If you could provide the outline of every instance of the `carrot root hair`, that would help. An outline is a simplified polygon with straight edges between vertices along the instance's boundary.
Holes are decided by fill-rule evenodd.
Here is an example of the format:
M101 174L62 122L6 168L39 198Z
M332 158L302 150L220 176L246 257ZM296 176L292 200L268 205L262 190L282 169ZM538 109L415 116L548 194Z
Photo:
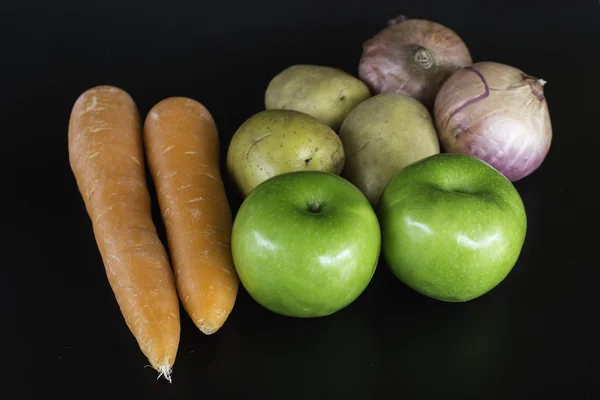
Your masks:
M171 383L172 383L172 377L171 379L172 369L167 362L158 365L157 369L159 373L157 380L163 377Z

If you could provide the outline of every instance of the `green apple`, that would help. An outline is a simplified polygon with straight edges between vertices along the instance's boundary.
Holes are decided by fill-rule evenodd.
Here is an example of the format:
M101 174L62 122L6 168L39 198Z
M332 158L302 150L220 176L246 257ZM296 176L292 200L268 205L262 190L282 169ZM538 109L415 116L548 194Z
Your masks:
M352 303L367 287L376 269L381 247L381 233L376 213L362 192L346 180L333 173L321 171L299 171L280 174L261 183L244 200L235 218L232 233L232 252L235 266L241 282L249 294L262 306L278 314L294 317L320 317L332 314Z
M408 286L425 295L442 301L455 302L469 301L488 292L500 283L510 272L518 259L525 239L527 224L526 214L521 197L511 182L498 171L479 159L466 155L443 153L425 158L410 165L393 177L384 190L377 211L382 231L382 251L384 259L395 275Z

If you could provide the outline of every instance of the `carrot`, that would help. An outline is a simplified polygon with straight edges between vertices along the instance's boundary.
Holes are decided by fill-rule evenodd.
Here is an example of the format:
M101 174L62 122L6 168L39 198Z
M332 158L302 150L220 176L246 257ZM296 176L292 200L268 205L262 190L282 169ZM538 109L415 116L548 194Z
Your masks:
M126 323L136 339L142 351L159 374L171 381L170 376L180 340L180 325L179 306L174 279L166 250L159 238L151 217L151 202L145 178L141 121L136 105L129 94L118 88L109 86L98 86L83 93L74 104L69 122L68 143L70 164L91 221L96 241L104 264L108 279Z
M239 281L233 263L230 245L232 217L219 167L219 137L213 117L203 105L192 99L180 97L171 97L160 102L151 109L144 123L144 140L150 172L157 191L162 218L166 228L167 240L176 279L178 294L186 311L198 328L205 334L213 334L223 325L233 308L238 292Z

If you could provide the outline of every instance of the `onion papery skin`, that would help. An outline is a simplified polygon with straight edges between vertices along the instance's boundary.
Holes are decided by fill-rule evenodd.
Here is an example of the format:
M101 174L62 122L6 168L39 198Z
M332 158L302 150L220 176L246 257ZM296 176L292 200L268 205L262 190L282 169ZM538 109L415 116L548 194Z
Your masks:
M515 182L529 175L540 167L549 152L552 139L552 129L548 106L544 93L545 81L526 74L521 70L511 66L494 62L479 62L461 69L454 73L444 84L437 95L434 106L434 118L443 151L471 155L484 161L505 175L510 181Z
M359 78L368 85L372 93L394 92L408 95L418 100L431 110L436 96L441 86L453 73L461 68L473 64L469 50L461 38L452 30L436 22L419 19L411 19L401 16L390 21L387 27L365 42L359 65Z

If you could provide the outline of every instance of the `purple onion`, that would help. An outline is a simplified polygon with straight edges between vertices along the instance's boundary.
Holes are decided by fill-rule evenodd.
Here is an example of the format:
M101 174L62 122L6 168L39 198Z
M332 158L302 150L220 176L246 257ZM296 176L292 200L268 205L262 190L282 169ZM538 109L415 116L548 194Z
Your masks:
M452 30L436 22L418 19L411 19L401 16L390 21L387 27L364 43L362 55L359 64L359 76L369 87L373 94L388 92L402 93L417 99L430 109L441 86L453 73L462 67L472 65L472 59L469 51L462 39Z
M540 166L549 151L552 138L552 130L548 107L544 94L545 81L526 74L514 67L494 62L479 62L461 69L453 74L444 84L440 90L435 101L434 110L435 121L443 150L447 152L468 154L483 160L502 173L513 182L528 176Z

